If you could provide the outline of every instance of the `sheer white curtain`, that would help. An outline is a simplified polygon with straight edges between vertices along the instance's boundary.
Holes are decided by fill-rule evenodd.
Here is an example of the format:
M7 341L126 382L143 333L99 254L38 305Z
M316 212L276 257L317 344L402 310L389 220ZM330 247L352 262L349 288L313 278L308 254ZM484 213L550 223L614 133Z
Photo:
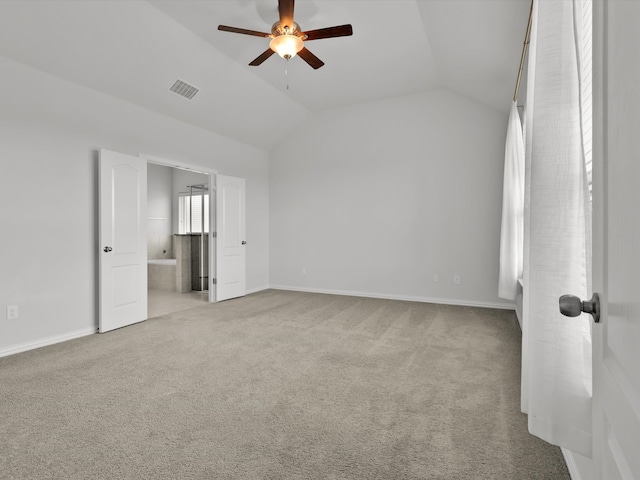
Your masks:
M499 284L499 297L511 300L515 300L517 292L517 280L522 277L523 266L524 191L525 171L525 155L522 126L517 109L517 101L512 103L508 125L505 152L502 217L501 230Z
M572 450L587 456L591 456L591 349L590 320L587 315L571 318L559 314L558 297L567 293L589 299L591 272L591 210L584 157L581 114L581 71L582 11L584 0L543 0L534 5L528 68L525 144L526 156L524 250L522 409L528 414L529 431L549 442Z

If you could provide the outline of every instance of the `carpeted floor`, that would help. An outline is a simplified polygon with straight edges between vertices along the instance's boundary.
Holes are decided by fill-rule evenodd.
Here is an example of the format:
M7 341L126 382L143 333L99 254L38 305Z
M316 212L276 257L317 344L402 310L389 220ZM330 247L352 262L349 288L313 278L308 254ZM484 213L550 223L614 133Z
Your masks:
M105 334L92 336L0 359L0 479L506 479L570 479L559 449L527 434L526 417L519 410L520 332L513 312L507 311L268 290L242 298L171 314Z

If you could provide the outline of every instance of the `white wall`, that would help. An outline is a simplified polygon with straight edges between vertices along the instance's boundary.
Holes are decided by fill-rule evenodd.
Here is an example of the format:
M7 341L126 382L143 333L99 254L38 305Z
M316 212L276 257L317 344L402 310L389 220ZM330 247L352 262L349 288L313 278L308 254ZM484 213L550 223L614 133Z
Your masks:
M166 258L173 258L172 241L173 228L172 223L173 214L172 201L172 169L160 165L148 164L147 179L147 225L148 248L147 255L149 259Z
M304 123L286 142L270 153L271 286L384 296L476 305L508 306L497 295L500 218L506 116L451 92L439 90L423 94L386 100L325 112ZM452 277L458 273L462 284L454 286ZM433 274L439 274L439 283L434 283Z
M172 228L172 218L173 214L172 205L173 173L171 168L153 164L148 164L147 179L147 212L150 219L157 219L156 223L149 221L149 225L148 232L152 234L165 235L170 235L173 233Z
M94 331L97 324L97 150L104 148L134 155L138 152L197 165L247 179L247 260L247 289L258 289L268 285L268 242L269 214L268 155L264 152L86 88L80 87L0 57L0 76L3 86L0 93L0 223L2 230L0 253L0 355ZM19 320L6 321L6 305L19 305Z

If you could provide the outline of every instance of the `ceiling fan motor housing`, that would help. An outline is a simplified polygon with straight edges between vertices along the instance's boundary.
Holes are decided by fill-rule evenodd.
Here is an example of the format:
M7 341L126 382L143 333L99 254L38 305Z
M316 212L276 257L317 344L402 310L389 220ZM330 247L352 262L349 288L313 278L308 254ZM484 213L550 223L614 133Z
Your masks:
M281 22L277 21L272 25L271 32L274 37L284 35L290 35L297 36L304 40L308 37L302 33L302 30L297 22L292 22L292 25L281 25Z

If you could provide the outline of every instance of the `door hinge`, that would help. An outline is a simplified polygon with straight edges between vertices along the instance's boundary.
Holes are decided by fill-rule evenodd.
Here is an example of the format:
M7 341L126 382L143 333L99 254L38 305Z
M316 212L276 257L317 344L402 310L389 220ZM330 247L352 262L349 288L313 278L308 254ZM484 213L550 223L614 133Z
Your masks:
M211 234L213 238L217 238L217 232L212 232Z
M213 278L212 280L212 284L216 284L216 278Z

